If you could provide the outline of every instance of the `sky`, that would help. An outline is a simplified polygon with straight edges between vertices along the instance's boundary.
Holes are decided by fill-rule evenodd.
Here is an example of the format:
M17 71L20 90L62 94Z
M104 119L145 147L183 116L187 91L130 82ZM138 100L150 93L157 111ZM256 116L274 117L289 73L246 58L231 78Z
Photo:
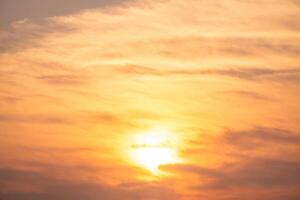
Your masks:
M25 18L33 20L38 20L49 17L66 15L77 12L84 9L89 9L108 6L120 3L120 4L125 2L125 0L69 0L65 1L57 0L42 0L44 1L38 0L0 0L0 27L5 28L11 23L15 21L21 20Z
M270 200L296 200L300 198L300 28L300 2L296 0L257 0L253 1L237 0L184 0L86 1L80 0L63 2L56 0L0 1L0 200L71 200L75 199L98 200Z

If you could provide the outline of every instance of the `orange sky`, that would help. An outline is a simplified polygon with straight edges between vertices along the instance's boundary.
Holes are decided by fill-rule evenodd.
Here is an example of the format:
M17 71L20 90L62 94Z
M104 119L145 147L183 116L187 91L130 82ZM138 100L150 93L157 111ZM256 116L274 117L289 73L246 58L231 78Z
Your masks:
M300 3L296 0L261 0L253 1L231 0L137 0L86 9L82 9L56 16L30 17L11 22L9 26L0 29L0 200L67 200L71 199L104 200L229 200L233 199L250 200L295 200L300 198L300 92Z

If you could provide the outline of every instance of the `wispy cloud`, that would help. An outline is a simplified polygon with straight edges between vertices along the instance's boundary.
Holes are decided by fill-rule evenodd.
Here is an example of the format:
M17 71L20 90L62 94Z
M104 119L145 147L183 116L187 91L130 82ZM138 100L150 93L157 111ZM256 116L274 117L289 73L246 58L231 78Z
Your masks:
M177 164L160 166L162 170L178 173L185 174L184 176L196 176L199 182L191 186L193 190L198 192L199 195L204 194L209 196L206 198L219 199L217 194L222 191L229 199L242 196L241 192L245 190L257 190L257 195L251 193L252 198L261 199L272 198L272 195L268 196L267 191L271 190L276 191L283 191L278 199L284 196L295 200L299 193L295 188L299 187L300 183L299 175L300 163L299 159L294 158L299 153L294 154L290 154L294 148L298 149L300 147L299 134L284 130L262 127L258 127L249 130L235 131L229 131L216 137L203 137L191 142L191 145L195 147L188 152L194 153L195 159L205 159L207 155L214 156L218 156L219 164L208 167L204 164L198 164L194 163L186 164ZM268 154L268 147L273 148L273 154ZM276 147L278 151L274 150ZM249 152L250 149L254 151ZM217 155L222 154L222 156Z
M223 69L185 69L171 69L167 70L148 67L139 66L133 65L128 65L118 69L121 73L128 74L145 75L164 76L181 75L185 76L186 75L196 76L205 75L211 75L226 76L230 77L250 80L261 79L267 79L271 77L277 77L278 80L281 75L287 75L291 74L299 77L300 69L297 68L293 69L289 69L275 70L270 68L256 67L251 68L237 67L230 67Z
M108 185L88 182L81 180L65 180L58 178L50 177L43 173L5 168L1 168L0 173L1 181L8 181L23 184L30 182L32 187L36 189L36 192L23 191L19 188L7 188L7 186L1 189L0 193L0 197L6 199L13 199L17 200L20 199L37 200L42 198L45 199L57 199L57 200L78 198L85 199L96 199L103 198L108 200L127 199L153 198L158 199L165 199L167 198L178 199L177 195L171 190L165 187L161 187L154 184L140 185L138 183L137 187L126 187L125 184L121 185Z
M4 130L0 137L1 168L0 172L1 188L0 198L7 199L105 199L180 199L187 200L210 199L297 199L300 195L294 188L299 187L299 94L300 67L299 28L299 2L292 0L262 0L250 1L234 0L218 1L176 0L156 1L140 0L103 8L97 8L67 15L36 20L28 19L14 22L9 29L0 31L0 130ZM162 170L173 173L160 179L132 163L126 151L132 147L143 147L143 143L133 145L132 136L156 125L169 126L182 139L177 150L185 163L163 166ZM37 166L34 160L48 158L55 166L48 170L47 163ZM25 169L15 161L21 158L28 162ZM60 166L62 160L77 166L91 166L85 167ZM92 146L100 146L101 150L93 151ZM91 149L79 148L91 145ZM67 172L63 177L60 172ZM99 166L104 168L93 170Z
M269 144L276 145L300 145L300 137L299 133L295 133L285 130L276 129L268 128L258 127L251 130L239 131L230 131L224 134L223 140L228 144L236 146L238 146L241 148L257 148L261 145Z
M80 85L84 83L86 79L83 79L85 78L81 76L67 75L49 75L45 76L41 76L37 77L38 79L46 82L50 84L57 85Z
M299 174L300 163L298 162L275 160L261 159L257 158L257 159L250 158L246 161L247 157L244 161L232 164L225 165L215 169L206 168L194 166L177 165L171 166L173 165L162 167L163 168L171 170L176 170L188 173L192 173L201 177L209 178L208 183L192 188L201 190L210 189L220 189L233 188L246 187L262 189L277 186L286 187L292 185L300 185Z
M275 100L271 97L269 97L265 95L263 95L257 92L244 90L232 90L228 91L220 91L215 93L215 94L220 95L236 96L241 97L248 98L256 100L260 100L271 101Z

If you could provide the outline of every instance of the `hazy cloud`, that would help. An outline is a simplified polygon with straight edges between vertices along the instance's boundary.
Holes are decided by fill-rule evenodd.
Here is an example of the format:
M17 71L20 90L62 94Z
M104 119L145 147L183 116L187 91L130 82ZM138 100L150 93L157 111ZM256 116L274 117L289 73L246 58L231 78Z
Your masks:
M0 4L0 14L1 12L0 19L1 17L0 26L6 26L10 23L14 21L21 20L25 18L34 19L40 19L53 16L72 14L72 13L77 12L84 9L106 6L120 3L125 1L123 0L77 0L70 2L62 4L62 2L58 0L47 0L42 3L37 0L28 0L25 2L21 2L14 0L13 1L9 0L3 0Z
M69 119L55 115L33 115L24 115L6 114L1 114L0 117L0 122L13 123L17 122L18 123L38 123L63 124L69 124L71 121Z
M299 133L295 133L285 130L278 129L274 128L270 128L258 127L251 130L234 131L230 131L226 132L222 138L222 139L225 143L243 148L256 148L260 146L261 145L267 144L282 145L300 145L300 137Z
M234 67L230 67L223 69L187 69L189 70L181 69L172 69L168 70L132 65L128 65L117 69L122 73L126 74L147 75L161 76L184 75L189 75L193 76L206 75L213 75L224 76L249 80L262 79L268 79L271 77L277 77L278 80L280 80L279 75L287 75L292 74L298 77L300 76L300 69L297 68L293 69L289 69L275 70L270 68L256 67L250 68Z
M272 101L273 100L272 98L265 95L263 95L259 93L251 91L243 90L233 90L229 91L223 91L217 92L214 94L221 95L228 95L228 96L232 95L242 97L258 100Z
M299 199L299 142L299 82L300 78L299 43L299 2L292 0L228 0L224 1L174 0L155 1L151 0L128 1L124 4L119 1L87 1L75 0L71 2L30 0L22 2L4 0L0 4L0 18L7 23L16 19L9 27L0 31L0 131L5 130L0 139L1 162L0 167L0 199L22 200L99 199L108 200L129 199L147 200L172 199L195 200L237 199L248 200L277 199ZM142 141L133 141L135 136L159 125L169 127L179 144L169 145L167 141L160 143L176 150L183 161L179 164L161 166L162 170L173 173L157 177L132 160L129 151L155 146ZM215 98L214 94L227 96L225 98Z
M88 199L92 200L97 199L115 200L128 199L128 200L135 199L177 199L177 195L172 190L152 184L151 183L146 185L142 184L135 187L127 187L123 185L107 185L83 181L74 179L72 180L65 180L49 176L43 173L35 172L6 168L1 168L0 173L1 183L5 185L6 182L15 182L19 184L26 184L30 183L31 187L36 188L38 191L18 191L18 188L9 188L7 192L6 187L1 187L0 198L7 200L16 200L20 199L25 200L55 199L59 200L84 199Z
M300 162L286 161L255 158L249 158L245 157L244 160L240 161L230 164L226 164L216 168L208 168L195 166L183 165L177 165L163 166L162 169L180 171L188 173L192 173L201 177L208 178L207 183L192 188L197 189L222 189L240 187L261 188L278 186L285 187L293 185L296 186L300 185L299 172L300 166Z
M43 76L37 77L38 79L46 82L53 85L80 85L86 82L87 79L81 76L75 75L46 75L48 76Z

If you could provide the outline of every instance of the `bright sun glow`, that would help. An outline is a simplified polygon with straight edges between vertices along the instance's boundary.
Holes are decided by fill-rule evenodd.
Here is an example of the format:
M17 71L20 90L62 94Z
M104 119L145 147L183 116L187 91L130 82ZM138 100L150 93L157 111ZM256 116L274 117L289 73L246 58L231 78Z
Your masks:
M147 132L141 133L137 135L134 142L132 154L134 161L141 166L153 172L154 173L158 173L159 171L158 167L161 165L174 163L178 161L174 144L176 140L175 135L169 131L165 129L154 129Z

